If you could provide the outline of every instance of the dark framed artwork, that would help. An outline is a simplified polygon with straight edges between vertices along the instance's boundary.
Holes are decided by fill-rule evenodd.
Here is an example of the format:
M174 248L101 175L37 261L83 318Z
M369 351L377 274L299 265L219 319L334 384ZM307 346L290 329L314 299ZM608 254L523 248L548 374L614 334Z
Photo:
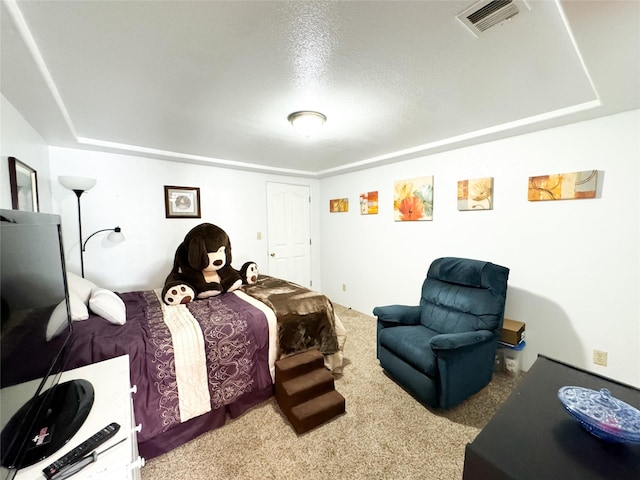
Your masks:
M166 218L201 218L200 195L200 188L196 187L164 186L165 196L165 208Z
M39 206L37 172L26 164L14 157L8 157L9 167L9 175L12 205L13 210L18 210L38 212Z

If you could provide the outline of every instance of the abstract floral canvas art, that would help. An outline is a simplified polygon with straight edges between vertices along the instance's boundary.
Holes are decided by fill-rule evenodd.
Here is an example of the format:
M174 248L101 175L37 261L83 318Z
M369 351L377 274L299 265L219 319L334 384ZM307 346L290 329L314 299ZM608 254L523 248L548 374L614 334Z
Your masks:
M542 201L568 199L576 199L595 198L596 194L598 170L591 170L587 171L529 177L528 194L528 201Z
M378 212L378 192L377 191L373 192L369 192L360 194L360 212L362 215L377 214Z
M493 209L493 177L486 177L477 179L463 180L458 181L457 206L459 211L476 210L489 210Z
M426 176L411 179L396 181L394 193L394 221L431 221L433 218L433 176Z
M348 198L342 198L338 199L331 199L330 202L330 211L331 213L342 212L348 212Z

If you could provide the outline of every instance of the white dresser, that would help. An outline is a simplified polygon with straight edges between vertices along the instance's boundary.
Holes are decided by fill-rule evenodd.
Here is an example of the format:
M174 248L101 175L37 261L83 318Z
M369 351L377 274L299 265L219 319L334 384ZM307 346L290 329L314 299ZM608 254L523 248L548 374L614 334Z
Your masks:
M132 394L136 389L130 386L129 359L127 355L65 372L61 375L60 382L77 379L87 379L94 387L95 400L88 417L80 429L64 447L45 460L19 471L14 480L45 480L42 469L64 455L88 438L112 422L118 423L120 428L116 435L97 448L98 453L123 439L126 440L102 455L96 461L69 478L73 480L127 480L140 479L140 469L144 464L144 459L139 457L136 437L140 427L136 427L133 411Z

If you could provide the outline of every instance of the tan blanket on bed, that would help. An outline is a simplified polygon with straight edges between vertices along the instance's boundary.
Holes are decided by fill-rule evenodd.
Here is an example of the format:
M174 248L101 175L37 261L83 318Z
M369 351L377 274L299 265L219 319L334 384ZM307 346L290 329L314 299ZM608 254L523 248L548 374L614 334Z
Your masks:
M308 349L315 348L325 355L338 352L338 342L336 334L334 310L331 302L326 296L285 280L260 274L257 284L243 285L242 291L268 305L276 314L278 326L279 346L282 355L297 353Z

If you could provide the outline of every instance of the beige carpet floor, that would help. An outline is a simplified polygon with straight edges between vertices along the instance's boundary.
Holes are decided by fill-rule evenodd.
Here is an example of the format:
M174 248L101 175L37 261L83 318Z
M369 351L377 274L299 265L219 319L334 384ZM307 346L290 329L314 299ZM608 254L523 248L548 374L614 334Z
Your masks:
M375 356L376 323L374 317L336 305L336 310L347 330L344 373L336 377L336 389L346 398L346 413L301 436L296 435L273 398L247 412L239 418L230 420L222 428L209 432L166 454L151 460L142 469L142 480L174 479L178 480L257 479L404 479L454 480L462 478L465 445L473 440L507 397L519 380L498 372L486 388L457 407L447 411L429 409L417 402L383 372Z

